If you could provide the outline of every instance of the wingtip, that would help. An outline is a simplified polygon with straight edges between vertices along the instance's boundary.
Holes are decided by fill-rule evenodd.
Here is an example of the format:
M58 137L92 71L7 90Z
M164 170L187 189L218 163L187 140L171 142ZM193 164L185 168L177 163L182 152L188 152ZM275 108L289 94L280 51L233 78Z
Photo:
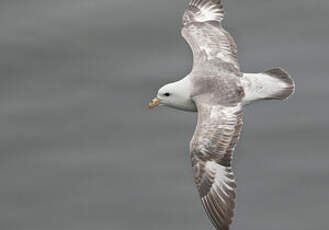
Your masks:
M193 21L199 22L212 21L216 21L220 22L223 20L224 16L224 8L221 0L191 0L189 4L189 10L193 12L194 11L200 11L201 13L202 14L193 15Z

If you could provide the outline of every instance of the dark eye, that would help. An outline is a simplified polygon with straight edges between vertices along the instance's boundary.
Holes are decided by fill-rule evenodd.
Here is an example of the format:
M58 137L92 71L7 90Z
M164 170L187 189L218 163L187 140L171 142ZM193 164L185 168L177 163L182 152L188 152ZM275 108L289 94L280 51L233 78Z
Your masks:
M167 97L171 96L170 95L170 93L164 93L163 95Z

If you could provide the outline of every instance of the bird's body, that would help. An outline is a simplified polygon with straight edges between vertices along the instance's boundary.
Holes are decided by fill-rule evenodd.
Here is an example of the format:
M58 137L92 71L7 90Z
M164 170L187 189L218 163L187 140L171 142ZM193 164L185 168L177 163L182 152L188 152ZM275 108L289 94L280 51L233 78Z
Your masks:
M193 68L190 74L181 80L164 86L159 90L157 96L149 106L151 108L159 104L163 104L174 108L198 113L198 120L195 132L190 144L190 150L194 177L201 199L204 208L209 218L217 230L228 230L233 218L235 194L235 182L231 163L232 155L242 127L242 112L243 106L259 100L272 99L285 99L294 92L294 83L290 76L283 70L278 68L257 74L241 73L237 56L237 48L230 34L223 29L221 22L224 17L224 13L221 0L192 0L184 14L183 21L182 35L191 47L193 54Z

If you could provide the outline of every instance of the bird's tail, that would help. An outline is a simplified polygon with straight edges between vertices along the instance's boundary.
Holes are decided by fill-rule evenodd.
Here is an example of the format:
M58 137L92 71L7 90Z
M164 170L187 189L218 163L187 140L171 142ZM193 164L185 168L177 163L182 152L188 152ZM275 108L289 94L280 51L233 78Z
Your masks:
M294 93L295 89L295 84L290 75L281 68L276 68L263 72L265 73L260 73L256 74L252 73L244 73L241 81L245 92L245 96L243 100L243 104L249 104L255 101L263 100L267 100L274 99L283 100L287 98Z

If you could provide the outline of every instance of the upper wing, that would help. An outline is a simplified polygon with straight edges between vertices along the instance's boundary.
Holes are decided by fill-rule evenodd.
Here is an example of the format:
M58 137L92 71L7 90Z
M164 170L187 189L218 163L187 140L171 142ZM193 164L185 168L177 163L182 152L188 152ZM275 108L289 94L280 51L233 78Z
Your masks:
M242 125L242 121L241 106L239 105L233 107L217 106L213 106L197 103L198 113L198 121L196 130L191 142L190 150L191 154L194 177L201 199L204 208L209 218L217 230L228 230L232 221L233 213L235 205L234 201L235 197L235 183L231 165L232 153L238 140Z
M188 7L183 16L183 23L182 34L183 36L190 46L193 52L194 62L197 65L206 61L216 59L222 62L231 64L236 70L239 70L239 66L237 58L237 48L235 42L228 32L227 32L222 28L221 23L224 16L223 6L221 0L191 0Z

